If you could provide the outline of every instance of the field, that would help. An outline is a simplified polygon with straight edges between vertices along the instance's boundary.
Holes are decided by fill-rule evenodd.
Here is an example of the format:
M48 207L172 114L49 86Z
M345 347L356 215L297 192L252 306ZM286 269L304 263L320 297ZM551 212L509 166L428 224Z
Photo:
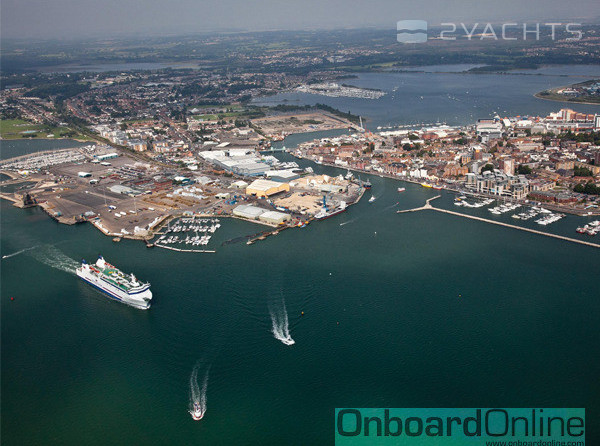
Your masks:
M227 112L216 114L202 114L192 116L196 119L201 119L205 121L215 121L230 118L244 117L247 114L243 111L238 112Z
M67 127L60 127L48 126L41 124L37 124L18 119L11 120L0 120L0 136L4 139L11 139L32 138L43 139L66 138L71 138L81 140L88 140L89 138Z

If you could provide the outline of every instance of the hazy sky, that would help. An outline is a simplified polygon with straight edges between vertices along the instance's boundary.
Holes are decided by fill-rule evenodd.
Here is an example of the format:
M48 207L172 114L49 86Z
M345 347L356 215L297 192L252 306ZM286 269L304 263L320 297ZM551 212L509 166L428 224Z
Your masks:
M422 19L438 24L446 21L461 22L513 20L520 23L553 19L567 20L579 17L589 20L600 16L599 0L577 0L573 2L562 0L383 0L260 0L217 0L213 1L197 0L1 0L1 32L3 37L50 37L79 38L128 34L190 33L217 30L253 30L379 27L394 28L396 21L404 19Z

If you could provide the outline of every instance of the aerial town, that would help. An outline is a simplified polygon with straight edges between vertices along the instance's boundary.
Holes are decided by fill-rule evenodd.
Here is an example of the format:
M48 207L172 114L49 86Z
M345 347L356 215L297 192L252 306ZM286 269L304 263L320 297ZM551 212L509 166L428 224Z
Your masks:
M387 94L380 90L352 86L352 74L334 70L294 73L287 60L288 70L203 70L177 69L113 72L92 72L29 74L12 74L0 94L3 139L75 139L85 145L3 159L0 165L5 176L1 196L19 206L39 206L55 219L68 224L88 221L113 239L135 238L160 247L173 219L194 216L199 218L234 217L257 222L270 229L258 232L257 238L335 215L358 202L370 185L359 176L363 172L455 191L458 195L471 194L517 203L536 202L560 214L594 215L599 213L600 145L600 115L578 113L566 108L547 116L485 117L462 128L439 124L433 126L372 128L362 117L324 105L257 105L253 99L288 91L349 98L376 99ZM344 169L337 176L319 175L293 161L280 162L273 151L286 151L295 157ZM337 135L302 143L290 150L275 144L290 135L311 132L333 132ZM597 82L582 87L594 92Z
M360 179L360 171L416 183L429 187L517 202L532 201L559 213L586 215L600 214L598 182L600 178L600 115L580 114L566 108L543 117L496 117L481 119L467 127L438 126L410 129L367 129L361 119L324 107L303 108L293 111L254 107L239 101L225 104L195 105L172 117L166 112L168 101L152 103L168 96L160 83L145 84L145 88L119 85L119 79L104 79L116 95L93 93L100 99L91 102L83 92L61 104L79 117L94 124L85 127L47 121L47 109L54 104L39 98L20 95L20 88L5 90L1 101L30 122L73 129L84 136L85 146L21 156L2 161L2 172L9 177L2 185L14 185L12 191L3 188L2 197L20 206L39 205L56 220L69 224L87 221L117 240L122 237L142 239L151 245L165 241L163 228L177 217L215 218L228 216L257 222L273 229L259 233L260 238L284 228L303 227L313 221L333 216L359 200L371 184ZM289 151L295 157L345 169L348 173L339 176L315 175L310 167L303 169L295 162L281 162L272 154L272 143L292 133L342 129L341 135L307 142ZM128 119L114 117L124 109Z
M2 0L0 68L0 320L2 445L200 444L205 445L349 445L390 443L425 444L600 445L600 327L600 27L597 0L509 2L460 0L339 2L331 1L34 1Z

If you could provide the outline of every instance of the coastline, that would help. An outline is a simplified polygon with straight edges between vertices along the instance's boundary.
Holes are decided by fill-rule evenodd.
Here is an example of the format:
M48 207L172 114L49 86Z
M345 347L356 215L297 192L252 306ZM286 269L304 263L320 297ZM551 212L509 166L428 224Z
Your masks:
M386 173L368 171L347 166L343 166L327 163L321 163L320 165L337 168L344 170L349 170L353 172L363 173L367 174L409 183L420 185L423 182L420 180L413 180L403 177L401 177ZM500 197L496 195L489 195L480 193L475 191L461 190L444 185L443 190L454 193L459 194L467 193L474 196L485 198L503 199L508 197ZM582 210L580 211L544 203L543 206L547 208L555 211L567 213L572 215L585 216L589 210L585 212ZM529 204L522 199L512 199L510 200L525 205ZM291 151L287 151L297 159L305 159L315 163L315 161L309 158L299 158ZM593 212L589 215L600 215L600 210L590 212Z
M15 137L15 138L8 137L8 138L4 137L0 137L0 141L32 141L36 140L51 141L67 140L71 140L83 143L92 142L92 141L99 142L97 139L92 138L88 139L84 139L72 137L58 137L60 138L37 137L33 138L29 137L23 138L24 137L19 138Z
M538 99L540 99L548 101L564 103L572 104L576 104L591 105L600 106L600 102L596 102L574 101L564 100L558 99L554 99L541 96L539 95L543 92L539 92L532 95L532 96Z

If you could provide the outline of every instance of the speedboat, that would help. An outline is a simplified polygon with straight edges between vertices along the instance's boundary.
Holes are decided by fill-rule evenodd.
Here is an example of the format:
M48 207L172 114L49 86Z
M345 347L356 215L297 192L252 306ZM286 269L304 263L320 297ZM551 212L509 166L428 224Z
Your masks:
M368 200L370 204L371 203L373 202L377 199L373 196L370 196L372 197Z
M189 412L194 420L199 420L203 418L205 412L201 409L200 403L194 403L194 405L193 410Z

